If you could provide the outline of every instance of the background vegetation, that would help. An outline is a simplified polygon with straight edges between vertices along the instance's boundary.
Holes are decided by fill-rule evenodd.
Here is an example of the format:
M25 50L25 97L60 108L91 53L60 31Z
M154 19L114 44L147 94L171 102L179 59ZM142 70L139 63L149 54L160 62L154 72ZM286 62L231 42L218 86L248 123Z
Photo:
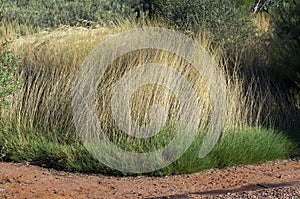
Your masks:
M17 68L21 60L21 56L14 53L8 48L8 46L11 41L7 40L3 40L1 44L0 49L0 120L2 117L3 112L4 114L4 109L8 109L7 108L10 102L10 96L16 91L18 87L20 82L17 81L16 74Z
M10 0L2 0L0 14L1 19L0 80L0 157L6 160L22 162L27 161L34 164L72 171L89 172L99 172L109 174L121 174L106 167L93 159L82 145L74 126L71 106L73 83L80 65L85 57L102 41L115 33L137 27L157 26L175 29L192 37L214 56L226 81L226 90L228 98L225 128L221 140L211 153L204 159L195 159L210 118L209 99L204 97L202 101L203 118L199 127L199 135L190 148L182 157L168 167L150 175L165 175L194 172L213 167L223 167L239 164L247 164L289 157L300 153L300 119L299 106L300 62L299 58L300 40L299 22L300 18L299 1L284 0L268 5L269 13L252 14L253 1L172 0L124 0L120 1L96 0L75 1L71 0L26 1ZM138 51L116 60L107 72L107 82L98 88L98 104L104 104L111 94L111 88L114 80L119 78L133 66L151 61L167 64L179 70L188 77L194 77L193 71L182 72L189 65L183 60L161 51ZM108 106L99 109L99 121L106 126L107 132L116 143L126 142L121 146L128 150L140 152L150 150L145 145L153 149L163 147L174 135L174 126L167 126L154 140L141 140L119 136L120 132L113 124ZM197 92L204 96L207 91L198 78L190 78ZM155 96L152 100L160 102L160 94L146 88L135 95ZM135 105L137 112L152 104L139 99ZM172 104L176 104L171 95L165 94L166 99ZM135 119L145 120L145 112L143 117Z

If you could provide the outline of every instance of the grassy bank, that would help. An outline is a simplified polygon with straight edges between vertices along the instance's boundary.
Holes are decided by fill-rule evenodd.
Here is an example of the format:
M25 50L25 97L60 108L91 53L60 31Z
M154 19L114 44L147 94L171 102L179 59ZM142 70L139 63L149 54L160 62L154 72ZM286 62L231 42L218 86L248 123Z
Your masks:
M223 80L226 99L222 104L226 109L221 139L210 153L203 159L198 158L199 149L212 119L213 102L209 95L210 88L205 80L215 78L211 76L206 79L186 60L176 55L163 50L151 49L143 49L134 51L117 58L113 57L96 90L96 111L99 123L113 143L128 151L137 152L150 152L165 146L173 139L180 115L179 101L174 93L162 86L144 85L133 92L130 101L130 115L135 122L141 126L147 126L151 121L151 107L159 104L167 110L166 126L156 135L148 139L140 139L124 134L124 130L118 126L111 109L115 106L125 107L122 99L111 105L115 86L124 75L141 65L149 63L158 63L167 66L178 73L189 82L197 97L197 104L201 115L195 140L186 152L177 160L167 167L148 175L167 175L196 172L215 167L221 168L241 164L251 164L290 157L300 152L300 142L299 129L300 113L294 98L286 85L274 78L270 67L280 55L279 46L275 45L278 40L268 19L263 17L245 16L227 3L226 18L219 20L217 15L211 22L201 18L192 18L200 20L192 32L186 28L167 21L173 19L173 15L185 20L186 15L177 15L177 6L173 7L164 22L122 20L110 26L102 26L100 22L94 28L59 26L60 20L51 25L52 30L44 29L47 24L46 15L35 22L44 24L39 30L24 32L27 27L26 23L17 20L18 13L6 13L8 17L16 17L12 24L8 23L3 24L1 39L13 38L12 42L1 48L1 59L14 64L4 64L2 68L7 73L1 73L0 99L6 102L0 106L0 158L9 161L24 162L69 171L79 172L128 175L111 169L94 159L84 146L75 127L72 103L75 80L82 63L89 53L103 41L117 33L134 28L155 27L175 28L191 37L211 55L214 64L207 66L207 74L212 68L217 70L219 77ZM202 6L190 1L192 10L196 17L201 16L193 5ZM144 79L151 78L153 74L145 73L141 74ZM187 104L185 111L195 113L192 107ZM166 72L160 75L169 81L170 74ZM182 93L181 98L188 98L190 93ZM23 7L30 10L32 5L27 4ZM172 5L166 4L163 8L167 10ZM81 6L78 2L67 6ZM100 17L102 10L96 15L91 17ZM217 10L222 14L218 7L220 3L216 3ZM137 85L127 83L128 87ZM62 6L62 10L71 8ZM168 46L173 44L167 40ZM175 81L174 88L178 88ZM23 8L14 4L19 9Z
M116 32L122 30L108 29L63 28L47 34L43 33L17 40L11 46L16 52L24 52L24 58L19 70L23 83L21 87L15 94L6 119L1 121L1 157L6 160L20 162L27 162L47 167L77 172L91 172L120 175L124 174L109 168L95 160L83 146L74 126L71 106L73 82L82 61L97 44ZM276 120L284 126L288 125L292 126L293 122L297 117L297 111L293 111L287 101L283 101L280 93L273 94L271 85L265 79L265 90L260 90L255 79L245 88L245 81L242 76L228 74L224 65L224 69L222 73L226 79L227 107L225 126L221 140L209 155L203 159L198 158L199 149L206 131L208 122L210 118L210 100L206 97L207 89L201 78L196 78L192 70L182 73L192 82L197 93L202 96L200 103L203 116L199 125L199 132L191 147L186 151L182 157L166 168L152 173L149 175L166 175L197 172L205 169L217 167L221 168L239 164L248 164L285 158L295 154L299 153L299 140L295 139L298 135L297 131L293 131L294 134L275 130L270 126L262 127L262 125L271 125ZM148 52L142 50L136 54L130 54L115 61L107 71L107 80L98 89L98 104L107 104L111 97L111 90L114 84L113 79L118 79L126 71L130 70L135 66L147 61L164 63L180 71L188 65L177 57L162 51L154 51ZM145 141L124 136L119 136L120 132L114 123L109 107L99 107L99 120L115 143L129 151L144 152L158 149L170 142L175 134L173 127L165 129L150 141ZM158 93L149 88L143 88L134 94L136 101L132 108L135 119L143 123L147 120L147 114L141 114L141 110L146 111L153 103L168 104L176 103L170 93L162 89ZM208 45L209 41L199 35L198 40L203 46ZM147 98L140 98L140 96L154 96L151 103ZM176 116L176 109L169 108ZM289 117L282 118L287 113Z
M203 140L203 135L199 134L190 147L180 158L166 168L148 174L148 175L163 176L177 174L190 173L202 171L211 168L223 168L235 165L250 164L286 158L292 155L299 153L299 141L293 140L282 132L272 130L248 128L232 131L222 138L210 154L202 159L198 158L199 149ZM17 125L12 122L6 123L1 122L0 139L1 153L1 158L6 161L22 162L66 171L92 173L100 173L110 175L129 175L125 173L121 173L106 166L100 163L92 157L90 153L84 148L76 134L67 141L61 142L54 136L34 128L23 128ZM167 142L172 132L166 131L163 139L156 139L154 145L159 149L163 142ZM129 146L127 144L127 149L134 150L138 149L141 153L149 150L140 151L145 145L141 145L141 141Z

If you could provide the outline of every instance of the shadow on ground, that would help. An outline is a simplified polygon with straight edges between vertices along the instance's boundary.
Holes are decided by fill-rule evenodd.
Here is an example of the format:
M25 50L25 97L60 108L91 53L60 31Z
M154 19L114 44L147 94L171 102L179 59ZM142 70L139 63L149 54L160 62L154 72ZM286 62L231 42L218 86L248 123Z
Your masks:
M300 182L287 182L283 183L265 184L255 184L239 187L241 188L231 189L221 189L208 191L198 192L193 192L185 194L171 195L159 197L151 197L146 199L170 199L168 198L177 199L186 199L190 198L188 195L208 196L219 195L230 193L234 193L250 191L256 191L264 189L269 189L273 188L286 187L298 185L300 185Z

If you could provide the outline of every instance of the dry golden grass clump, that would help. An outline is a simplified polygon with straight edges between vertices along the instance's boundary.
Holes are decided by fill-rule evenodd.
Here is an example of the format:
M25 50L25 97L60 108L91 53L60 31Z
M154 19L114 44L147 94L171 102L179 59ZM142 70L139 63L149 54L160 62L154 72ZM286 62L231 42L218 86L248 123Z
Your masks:
M72 113L72 101L74 82L78 71L83 61L93 49L113 34L139 26L128 23L112 28L103 28L93 29L64 27L51 32L25 36L14 41L12 48L16 51L24 53L24 59L19 70L20 76L23 80L23 85L16 95L12 105L12 116L17 118L19 122L32 127L37 126L41 128L62 132L67 139L69 133L75 132ZM116 81L125 73L135 67L147 63L160 63L171 67L180 73L190 82L198 96L201 113L201 121L198 129L206 129L211 116L211 104L207 87L203 79L188 62L173 54L160 50L140 50L123 56L113 61L105 73L105 77L98 88L97 104L100 123L105 124L110 128L113 123L110 101L112 89ZM267 85L263 91L259 86L258 88L254 77L251 84L245 85L244 77L238 74L238 67L230 70L235 72L229 74L229 65L224 62L215 66L226 81L226 89L227 101L224 105L227 109L225 124L225 132L236 127L250 126L259 127L265 124L272 124L274 111L280 100L280 94L274 96ZM166 106L169 111L169 121L178 118L177 106L178 102L174 94L162 87L144 86L137 90L131 98L132 116L139 124L146 124L149 120L148 110L152 105L158 103ZM209 41L203 34L199 34L196 41L209 51ZM214 54L216 64L220 63L218 54ZM152 26L161 26L156 24Z

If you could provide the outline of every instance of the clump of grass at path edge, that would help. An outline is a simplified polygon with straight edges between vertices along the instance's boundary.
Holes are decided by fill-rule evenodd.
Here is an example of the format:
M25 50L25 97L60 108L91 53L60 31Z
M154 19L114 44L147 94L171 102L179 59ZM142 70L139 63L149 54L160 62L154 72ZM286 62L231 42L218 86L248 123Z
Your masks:
M19 69L20 76L23 80L23 86L14 96L7 118L2 119L0 123L0 154L3 159L18 162L27 162L48 167L77 172L86 172L127 175L126 174L115 171L96 161L82 145L78 137L73 123L71 103L73 82L82 61L95 46L109 36L124 29L134 27L134 24L114 29L103 28L91 30L81 28L63 28L48 34L29 35L22 40L17 40L11 47L24 53L24 59ZM299 153L299 140L282 131L272 130L272 121L279 120L283 123L293 123L293 119L297 120L297 115L289 105L289 101L284 101L280 93L274 95L271 91L272 87L268 84L268 79L265 79L264 91L260 89L255 79L245 86L243 76L227 74L226 63L221 72L226 80L227 104L227 109L225 126L221 140L209 155L203 159L198 159L198 152L207 128L207 122L210 118L210 105L209 98L205 98L207 91L200 78L195 78L194 87L197 93L202 94L203 116L199 126L199 133L194 142L184 155L168 167L149 175L166 175L195 172L210 168L255 163L284 158ZM98 105L107 100L106 96L110 96L112 80L120 76L131 67L150 61L157 61L174 67L179 70L189 67L187 63L175 56L161 51L150 52L140 51L135 54L130 54L115 61L108 72L107 79L103 80L104 84L98 88ZM108 107L100 107L99 121L107 126L108 131L113 133L112 137L116 143L123 139L114 125ZM155 149L165 145L174 136L174 125L166 127L152 143L151 147ZM149 150L142 145L146 143L125 138L129 144L123 147L128 150L138 151ZM198 41L209 50L210 41L206 39L205 34L199 34ZM168 92L163 99L167 99L165 103L176 102ZM137 101L134 106L144 108L152 105ZM151 89L146 88L135 94L153 94ZM156 91L154 101L161 102L161 91ZM137 121L144 122L145 112L140 119L139 114L135 115ZM182 75L194 77L193 69ZM288 117L279 117L283 109ZM171 110L176 112L176 108Z
M235 130L230 132L220 140L214 149L203 159L198 158L199 149L202 142L203 135L199 134L189 149L177 160L169 166L158 171L146 175L163 176L177 174L197 172L212 168L222 168L236 165L258 163L272 160L283 159L299 152L299 147L296 142L289 138L282 132L272 130L249 128L244 128ZM75 172L96 173L111 175L129 175L111 169L95 160L84 147L80 144L80 140L75 135L66 142L60 143L54 136L50 136L33 128L20 128L20 126L13 123L5 124L1 122L0 138L1 154L2 158L7 161L20 162L28 162L28 163L62 170ZM157 145L162 144L163 140L157 140ZM164 132L168 134L172 134L172 132Z

